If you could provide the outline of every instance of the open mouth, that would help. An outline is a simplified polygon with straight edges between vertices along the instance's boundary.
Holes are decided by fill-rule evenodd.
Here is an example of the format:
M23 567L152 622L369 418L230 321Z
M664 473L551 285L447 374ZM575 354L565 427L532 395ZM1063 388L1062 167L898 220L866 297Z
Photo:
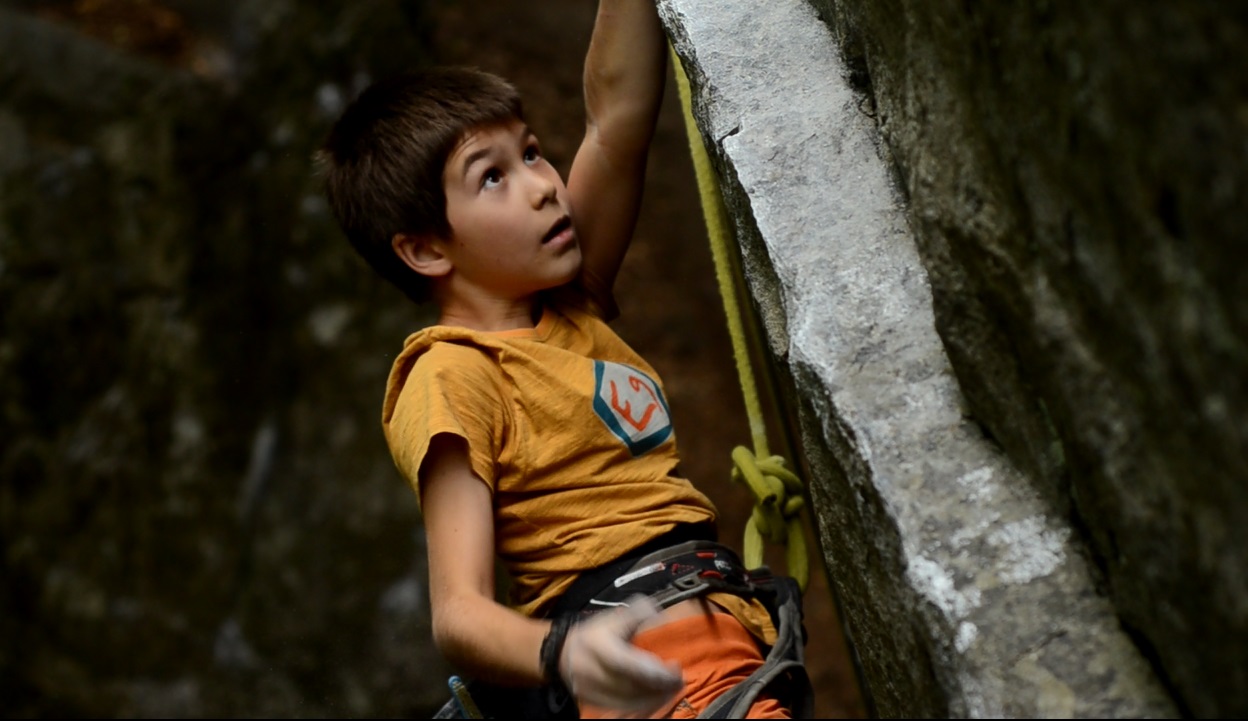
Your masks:
M542 240L543 244L547 243L559 236L562 233L572 227L571 221L569 216L565 215L557 220Z

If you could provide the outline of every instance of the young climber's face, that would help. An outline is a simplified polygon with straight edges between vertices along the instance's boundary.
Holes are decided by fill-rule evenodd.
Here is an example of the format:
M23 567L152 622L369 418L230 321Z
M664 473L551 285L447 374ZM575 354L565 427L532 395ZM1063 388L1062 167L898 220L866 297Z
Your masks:
M517 299L569 282L579 273L583 256L572 224L567 194L563 179L541 154L537 138L521 120L513 119L471 130L449 155L443 174L447 213L451 234L446 248L459 284L500 298Z

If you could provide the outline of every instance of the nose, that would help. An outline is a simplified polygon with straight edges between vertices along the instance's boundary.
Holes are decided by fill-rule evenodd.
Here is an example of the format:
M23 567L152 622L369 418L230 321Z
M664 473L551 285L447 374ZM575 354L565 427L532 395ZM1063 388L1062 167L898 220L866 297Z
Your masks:
M555 179L536 169L532 169L531 174L531 182L532 204L536 210L557 199L558 185Z

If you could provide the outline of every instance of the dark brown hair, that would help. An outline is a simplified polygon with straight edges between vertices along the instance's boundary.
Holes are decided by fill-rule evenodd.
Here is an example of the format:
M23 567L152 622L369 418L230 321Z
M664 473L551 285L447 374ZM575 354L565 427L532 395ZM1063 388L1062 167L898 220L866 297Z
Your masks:
M393 251L392 238L397 233L449 235L443 179L444 164L457 143L473 128L514 118L523 120L519 95L510 83L494 75L471 68L449 67L410 72L369 86L345 111L332 128L317 158L325 181L325 192L335 216L354 248L382 276L396 285L417 303L429 300L429 280L409 268Z

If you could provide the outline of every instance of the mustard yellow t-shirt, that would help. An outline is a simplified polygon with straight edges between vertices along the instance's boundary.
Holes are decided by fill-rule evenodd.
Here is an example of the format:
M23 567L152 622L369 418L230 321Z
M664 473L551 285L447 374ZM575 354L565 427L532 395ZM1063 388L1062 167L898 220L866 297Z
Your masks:
M604 564L681 524L714 521L717 514L710 500L677 474L678 454L668 406L657 373L597 316L574 306L546 307L535 328L493 333L437 325L410 335L392 368L383 409L383 426L395 463L419 495L419 469L432 437L445 432L465 439L472 469L493 493L496 550L512 579L510 603L527 615L539 614L582 572Z

